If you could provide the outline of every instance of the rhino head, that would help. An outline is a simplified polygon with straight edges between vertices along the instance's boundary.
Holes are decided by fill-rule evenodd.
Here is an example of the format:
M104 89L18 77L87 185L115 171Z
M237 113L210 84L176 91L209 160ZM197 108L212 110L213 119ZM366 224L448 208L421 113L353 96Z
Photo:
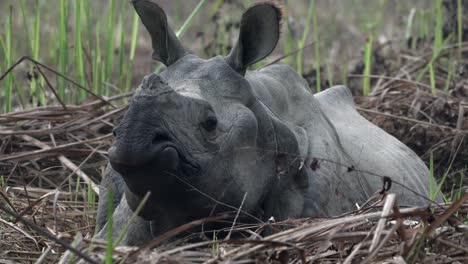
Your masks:
M299 168L299 161L294 160L283 153L298 153L298 147L293 136L270 118L266 109L257 99L245 76L247 67L269 55L273 50L279 38L281 13L277 7L268 3L254 5L243 14L238 41L227 57L219 56L206 60L190 54L185 50L169 26L164 11L155 3L144 0L132 2L152 40L153 58L168 66L161 74L151 74L146 76L136 91L127 113L115 131L115 143L108 152L112 168L122 176L126 184L126 197L130 208L135 209L149 190L152 196L140 214L144 219L152 220L165 215L173 222L175 218L182 223L192 219L204 217L219 211L234 210L228 206L239 207L245 212L261 217L265 210L271 211L272 203L281 203L279 194L275 192L282 175L295 172L285 172L283 164L294 165L288 167ZM282 209L282 213L292 216L301 214L301 203L297 202L297 207Z

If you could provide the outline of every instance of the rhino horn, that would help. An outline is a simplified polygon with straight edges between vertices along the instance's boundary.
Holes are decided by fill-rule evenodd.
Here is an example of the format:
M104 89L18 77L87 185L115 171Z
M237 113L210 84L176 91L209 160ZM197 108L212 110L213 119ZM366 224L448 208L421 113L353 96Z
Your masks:
M244 75L248 66L255 63L269 55L274 49L278 41L280 34L281 11L278 7L270 3L260 3L250 8L243 14L241 22L238 40L236 44L226 58L227 63L234 69L241 74Z
M153 53L152 58L163 63L167 66L169 66L188 53L185 50L175 34L169 26L167 22L167 16L161 7L155 3L148 0L134 0L132 2L135 9L141 20L151 37L152 41Z

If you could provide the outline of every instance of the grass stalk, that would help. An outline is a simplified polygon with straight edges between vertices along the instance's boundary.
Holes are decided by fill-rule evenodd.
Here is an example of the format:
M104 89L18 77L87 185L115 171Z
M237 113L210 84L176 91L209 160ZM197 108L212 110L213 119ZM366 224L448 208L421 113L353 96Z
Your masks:
M84 86L86 85L85 71L84 67L83 48L81 20L82 14L81 16L82 6L82 1L75 1L75 58L75 63L77 71L78 83ZM79 101L84 100L87 96L87 92L80 88L79 93Z
M458 59L461 60L462 58L462 53L463 33L463 11L462 0L457 0L457 30L458 50Z
M327 78L330 86L333 86L334 85L333 76L331 68L329 61L326 61L326 68Z
M107 20L107 43L106 47L105 68L105 75L101 77L103 77L103 81L104 81L108 82L111 77L113 69L113 64L114 42L114 28L115 8L115 0L109 0L109 8ZM108 95L107 92L106 95Z
M26 0L20 0L19 2L21 11L22 21L24 26L23 28L26 34L25 35L26 38L28 43L30 43L31 49L31 53L33 49L33 43L29 29L29 22L27 21L27 17L25 9L25 5L24 1Z
M7 69L11 66L12 62L12 34L13 28L12 30L13 18L13 6L11 5L10 4L9 9L8 21L6 25L6 35L4 51L5 54L6 68ZM4 107L5 112L9 112L11 111L12 103L12 98L13 74L8 74L8 76L6 76L5 99L5 109Z
M428 65L429 67L429 73L430 81L431 91L433 95L436 95L436 91L435 74L432 60Z
M94 62L92 66L93 93L94 92L98 94L101 94L101 75L102 61L101 57L100 38L100 24L98 20L96 27L95 28L95 45Z
M363 76L364 74L363 85L363 95L366 96L370 93L370 78L372 66L372 61L371 63L372 57L372 53L373 37L371 34L366 41L364 48L364 69Z
M311 22L313 15L314 4L313 1L315 0L311 0L309 3L308 14L305 25L304 31L302 35L301 39L298 44L299 51L297 54L297 65L296 69L299 74L302 75L303 71L303 48L307 40L307 38L309 30L309 26ZM315 45L319 45L317 42Z
M126 80L126 92L130 91L132 82L132 71L133 63L135 55L137 41L138 35L139 20L138 16L135 11L134 13L133 11L133 22L131 39L130 54L130 61L128 64Z
M41 33L40 35L41 30L40 7L39 0L36 0L36 9L35 18L33 26L32 49L32 55L34 59L39 60L40 48L40 43L41 43L40 39ZM46 105L46 97L45 93L42 89L38 89L36 94L39 99L40 104L42 105ZM43 87L44 83L44 79L40 74L37 79L33 78L32 77L31 84L32 85L42 87Z
M121 0L120 3L121 8L119 16L119 38L120 40L118 58L118 67L119 65L118 71L119 89L123 91L124 89L124 83L125 77L124 70L125 62L124 64L125 43L125 28L124 30L125 20L126 4L127 0Z
M406 41L410 40L411 38L411 49L415 49L415 48L417 37L412 37L412 31L414 19L416 11L416 9L414 8L412 8L408 17L406 29L405 33L405 37Z
M465 175L463 171L461 171L460 174L460 180L458 184L458 190L453 201L459 200L462 196L464 193L463 185L464 181Z
M316 78L316 91L319 92L321 91L321 70L320 49L318 33L318 29L317 14L315 4L315 0L311 0L312 10L313 31L314 42L316 43L314 46L315 54L315 58Z
M66 74L67 70L67 66L68 58L67 54L68 50L67 28L68 20L68 8L69 0L60 0L59 8L60 10L59 21L60 19L59 30L59 66L61 74ZM66 84L64 79L57 76L58 90L58 94L61 99L66 102L67 100L65 90L65 84Z
M95 194L92 188L92 185L88 184L87 185L87 205L88 209L93 209L95 205Z
M288 20L286 23L286 32L285 36L286 36L284 47L284 52L283 50L284 55L289 54L294 50L294 39L293 30L291 25ZM292 66L294 65L294 56L289 56L284 59L284 63L289 65Z
M4 175L1 175L0 178L0 189L4 190L6 187L6 183Z
M119 235L114 242L114 247L117 247L118 245L122 240L130 227L131 224L134 223L140 212L141 211L148 200L150 196L150 192L147 192L134 212L131 217L127 222L126 224Z
M443 46L443 28L442 7L442 0L436 0L436 8L435 12L436 20L434 40L434 48L433 50L434 54L438 54L442 48Z
M453 62L454 56L454 52L452 48L447 64L447 72L448 72L444 90L446 92L448 92L449 89L453 78L455 69L455 65Z
M196 7L185 21L184 23L176 33L177 38L181 38L187 30L191 24L196 15L200 12L201 8L206 2L206 0L200 0Z
M206 0L200 0L200 1L192 12L189 16L184 22L184 23L179 29L176 33L177 38L181 38L184 34L191 24L196 15L200 12L201 8L206 2ZM156 68L155 72L159 72L162 70L163 66L162 64L158 64L160 65Z
M89 0L82 0L83 4L83 9L85 16L85 27L87 43L87 49L90 50L91 50L92 42L91 44L92 38L92 31L91 14L91 10Z
M434 167L434 160L433 153L431 150L430 154L429 167L429 191L430 199L433 200L435 196L434 193L435 182Z
M106 264L112 264L112 257L114 249L113 240L113 202L114 198L113 197L114 195L112 190L109 190L108 194L107 213L107 243L105 261Z

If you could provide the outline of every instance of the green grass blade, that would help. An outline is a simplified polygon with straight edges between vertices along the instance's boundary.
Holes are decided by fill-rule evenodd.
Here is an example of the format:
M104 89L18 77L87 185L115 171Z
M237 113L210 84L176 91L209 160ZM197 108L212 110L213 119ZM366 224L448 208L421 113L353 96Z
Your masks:
M365 44L364 51L364 71L363 76L364 74L363 85L363 95L366 96L370 93L370 78L372 66L372 53L373 39L372 35L370 35Z
M436 95L436 89L435 78L435 74L433 66L433 62L429 63L429 67L430 81L431 91L433 95Z
M12 34L13 28L12 30L13 21L13 7L11 4L9 7L9 13L7 22L6 27L6 32L5 47L4 49L5 53L6 69L8 69L12 64ZM12 78L13 74L11 73L6 76L5 100L5 109L4 107L5 112L10 112L12 107L12 90L13 82Z
M87 205L88 209L93 210L95 205L95 193L93 189L92 190L92 185L88 184L87 185Z
M296 69L301 76L303 72L302 66L303 68L303 49L305 45L309 31L309 26L311 22L314 12L313 13L314 5L313 0L309 2L308 14L305 25L304 32L303 32L301 40L299 42L298 48L300 49L298 53L297 54L297 65ZM315 43L315 46L320 45L317 43Z
M442 48L443 36L443 31L442 4L442 0L436 0L436 13L435 11L436 19L435 31L434 40L434 53L439 53Z
M114 34L115 28L114 30L115 8L115 0L109 0L109 10L107 19L107 39L105 65L105 75L103 76L103 80L108 82L111 77L113 69L113 65L114 43Z
M447 72L448 72L444 90L445 92L449 92L448 91L452 82L452 77L453 79L455 69L453 61L454 58L453 49L450 54L450 55L447 65L448 63Z
M332 72L330 65L330 64L327 60L326 64L326 68L327 78L330 86L333 86L334 84Z
M92 38L92 24L93 26L91 19L91 10L89 0L83 0L83 8L85 16L85 27L87 42L86 40L88 50L91 50L92 42L91 44Z
M126 0L121 0L121 8L119 16L119 36L120 40L119 49L119 59L118 57L119 63L118 62L119 67L118 74L119 83L119 87L122 91L124 88L124 82L125 78L124 69L124 64L125 42L125 31L124 27L125 23L126 4Z
M78 83L84 86L86 85L85 73L84 64L82 41L82 33L81 20L82 16L81 13L82 7L81 5L82 1L75 1L75 58L75 62L77 73L77 77ZM79 93L79 101L84 100L87 96L87 92L80 88Z
M31 52L32 55L34 53L34 49L33 46L34 46L30 33L27 18L28 17L26 14L25 9L25 5L24 1L26 0L20 0L19 3L20 3L20 7L23 23L24 27L23 27L26 33L25 35L28 43L30 44Z
M114 195L112 190L109 190L108 194L107 215L107 245L106 251L105 262L107 264L112 264L112 257L114 249L113 242L113 202L114 198L113 197Z
M196 7L185 21L183 25L181 27L176 33L177 38L181 38L184 34L190 25L191 25L192 21L196 15L200 12L202 6L205 4L206 0L200 0Z
M412 30L413 26L414 16L416 12L416 10L415 8L411 8L410 13L408 17L406 28L405 35L405 39L407 40L411 38L412 34Z
M440 51L436 53L433 53L433 56L430 61L418 75L416 78L416 82L420 82L421 80L425 75L429 69L430 65L431 64L432 64L437 60L439 56ZM451 35L449 35L444 41L442 45L443 46L445 46L451 38Z
M2 175L0 177L0 187L3 191L6 187L6 184L5 177L6 176Z
M430 154L429 167L429 191L430 199L433 200L434 200L435 195L434 190L435 183L434 166L434 162L433 153L431 150Z
M196 7L185 21L183 25L181 27L176 33L177 38L181 38L184 34L190 25L191 25L192 21L197 14L198 14L201 9L201 7L205 4L206 0L200 0ZM163 67L163 65L161 64L156 68L155 72L160 72Z
M34 24L33 39L32 44L33 42L32 49L32 54L33 58L38 59L39 59L40 45L40 28L41 30L40 23L40 9L39 0L36 0L36 10Z
M131 224L134 223L140 212L143 208L150 196L150 192L147 192L146 194L141 201L132 215L130 219L129 219L119 235L114 242L114 247L118 246L118 245L122 240L130 227Z
M209 17L211 18L211 17L215 16L215 15L218 11L222 5L224 1L225 0L215 0L215 1L212 5L212 6Z
M101 58L100 37L100 24L98 20L95 30L95 45L94 62L92 66L93 91L94 92L98 94L102 94L101 87L101 74L102 62Z
M40 18L40 9L39 0L36 0L36 9L34 22L33 26L32 47L32 55L34 59L39 60L40 48L40 34L41 30L40 23L41 23ZM40 86L42 84L43 86L44 81L42 76L39 76L38 79L34 79L34 77L31 81L31 94L35 89L36 91L36 86ZM36 94L40 103L40 105L46 105L46 97L45 92L41 89L37 89L37 90Z
M316 91L319 92L321 91L321 66L320 53L320 49L318 33L318 26L316 9L315 0L311 0L312 9L313 33L314 40L315 44L314 46L315 54L315 58L316 78ZM304 45L305 44L305 40L303 44Z
M133 12L133 22L131 39L130 56L130 61L128 65L126 80L126 92L130 91L132 82L132 70L136 47L138 36L139 19L137 14L135 13L137 12Z
M463 33L463 9L462 0L457 0L457 29L458 49L458 58L461 59L462 59L462 53Z
M59 66L61 74L66 74L67 70L68 55L67 36L68 12L68 6L69 0L60 0L60 16L59 21L60 19L59 30ZM62 100L67 101L65 95L65 80L62 78L58 78L58 92L59 96Z
M464 193L463 185L465 176L464 171L461 171L460 174L460 180L458 186L458 190L455 196L455 200L459 200L462 196ZM465 170L466 172L466 169Z
M290 54L294 49L294 41L293 30L290 23L289 22L285 22L287 23L286 30L286 37L285 41L283 54ZM284 59L284 63L293 66L294 64L294 56L289 56Z

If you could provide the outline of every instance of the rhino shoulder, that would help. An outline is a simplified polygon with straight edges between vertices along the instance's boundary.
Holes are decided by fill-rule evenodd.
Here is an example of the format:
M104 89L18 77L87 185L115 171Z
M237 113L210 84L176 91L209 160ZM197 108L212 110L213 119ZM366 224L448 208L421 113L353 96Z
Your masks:
M309 91L308 85L304 78L299 74L297 73L295 69L288 65L284 64L274 64L261 69L259 72L265 74L269 75L283 84L289 90L295 90L299 87Z
M338 110L342 111L344 107L345 108L351 108L355 111L355 106L351 92L348 87L341 85L335 86L329 88L314 95L316 99L320 102L322 109L327 110Z

